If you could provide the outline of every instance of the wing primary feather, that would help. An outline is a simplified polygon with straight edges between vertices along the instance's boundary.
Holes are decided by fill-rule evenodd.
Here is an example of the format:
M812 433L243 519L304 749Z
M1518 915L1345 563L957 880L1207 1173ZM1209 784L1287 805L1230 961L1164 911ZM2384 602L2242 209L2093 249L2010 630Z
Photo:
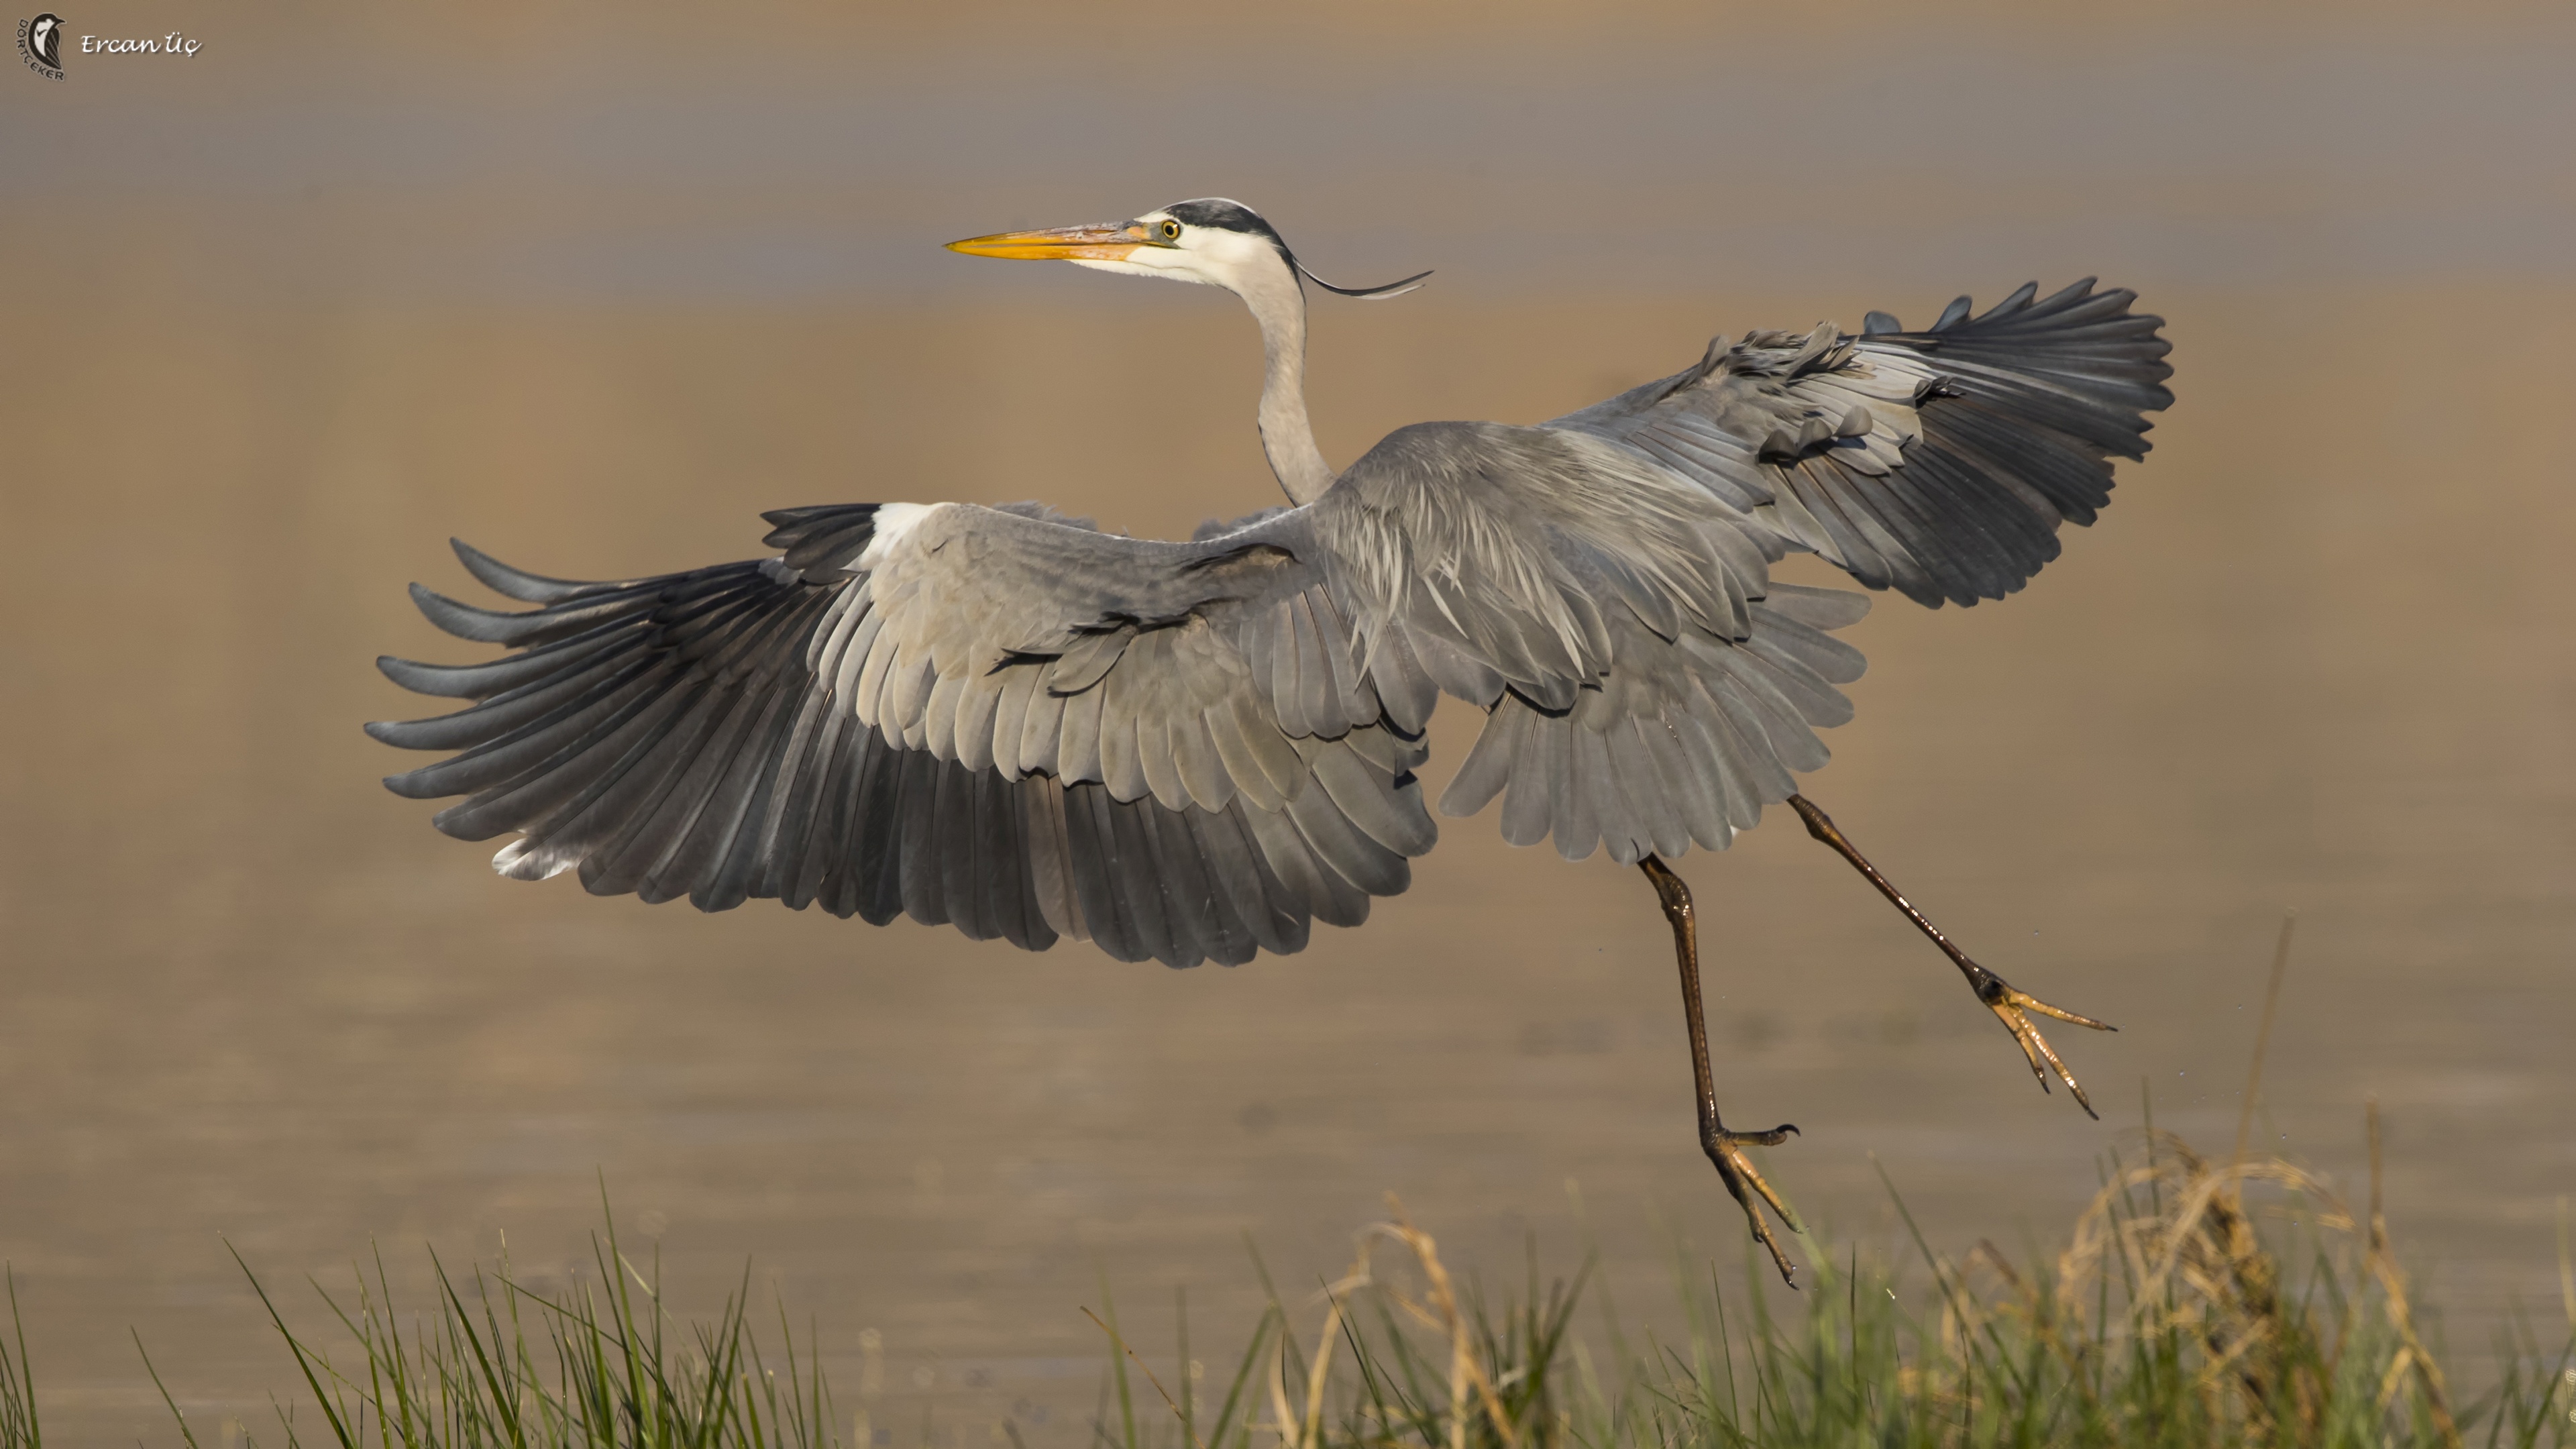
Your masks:
M756 764L748 782L738 824L712 876L693 895L693 904L703 911L734 909L750 897L751 889L765 868L774 839L775 820L772 806L776 777L785 763L788 741L792 738L799 709L795 698L783 690L768 701L764 741L754 757Z
M1197 966L1212 956L1226 954L1233 934L1208 879L1195 837L1179 813L1156 805L1150 797L1137 800L1128 808L1145 838L1154 867L1153 876L1170 924L1174 950L1164 963L1176 968Z
M975 784L972 775L949 761L937 761L932 770L936 781L934 815L934 870L948 921L971 939L984 940L998 933L980 912L984 887L976 854Z
M511 568L459 539L450 538L450 547L468 572L492 591L522 602L549 604L608 590L630 587L632 582L581 581L550 578Z
M903 853L905 833L900 807L907 767L905 753L879 731L862 726L856 729L864 751L849 788L851 824L847 870L858 915L873 925L886 925L903 913Z
M896 812L901 825L900 889L905 913L923 925L947 924L941 863L936 850L938 842L938 778L940 762L924 751L902 749L896 754L901 766L901 792Z
M1118 960L1139 961L1150 958L1130 908L1118 886L1118 847L1109 813L1111 806L1106 790L1092 782L1074 784L1063 791L1068 835L1083 915L1095 945Z
M1067 831L1064 791L1052 778L1026 774L1017 784L1022 807L1024 836L1030 843L1030 880L1036 903L1047 926L1059 936L1088 941L1089 937L1075 883Z
M1109 858L1109 882L1125 907L1141 955L1173 966L1183 964L1184 952L1175 937L1163 880L1159 875L1139 807L1119 803L1104 787L1099 798L1114 851Z
M1256 864L1254 848L1245 836L1232 808L1212 812L1195 810L1179 817L1186 822L1213 889L1239 926L1248 945L1237 957L1211 953L1220 964L1235 965L1251 959L1253 947L1283 954L1291 949Z

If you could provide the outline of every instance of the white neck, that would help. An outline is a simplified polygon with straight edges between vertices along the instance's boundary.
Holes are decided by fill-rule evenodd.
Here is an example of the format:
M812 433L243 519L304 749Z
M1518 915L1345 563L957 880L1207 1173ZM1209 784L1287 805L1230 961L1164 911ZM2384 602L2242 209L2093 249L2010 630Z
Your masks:
M1289 499L1300 506L1314 501L1330 487L1335 476L1315 442L1303 393L1303 378L1306 325L1304 294L1295 274L1272 253L1273 265L1248 269L1235 289L1261 326L1265 355L1265 378L1258 411L1258 423L1268 461Z

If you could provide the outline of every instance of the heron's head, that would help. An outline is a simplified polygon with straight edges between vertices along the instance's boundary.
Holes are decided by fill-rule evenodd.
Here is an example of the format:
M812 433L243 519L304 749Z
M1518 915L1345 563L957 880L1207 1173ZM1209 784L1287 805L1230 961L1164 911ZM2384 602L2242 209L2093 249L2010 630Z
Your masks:
M1223 198L1205 198L1172 204L1126 222L996 234L949 243L949 249L965 254L1016 259L1064 260L1096 269L1214 285L1248 298L1284 283L1293 289L1300 274L1335 293L1364 298L1391 297L1416 288L1429 273L1370 290L1335 287L1304 269L1276 229L1247 206Z

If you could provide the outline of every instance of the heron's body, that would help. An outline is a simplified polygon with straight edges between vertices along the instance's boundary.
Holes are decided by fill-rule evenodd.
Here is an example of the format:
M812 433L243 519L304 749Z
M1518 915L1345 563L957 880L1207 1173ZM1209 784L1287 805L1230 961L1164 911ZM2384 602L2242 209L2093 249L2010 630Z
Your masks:
M1400 429L1337 474L1317 450L1303 404L1303 269L1269 226L1236 204L1202 200L1113 226L979 239L960 247L1225 285L1252 306L1265 338L1262 441L1291 504L1173 543L1106 535L1035 505L860 504L772 512L774 557L624 583L574 583L520 574L459 546L475 575L535 611L495 614L415 591L441 628L520 651L484 666L384 665L407 688L479 701L442 719L370 727L389 743L461 753L387 782L406 796L468 795L437 823L470 840L516 834L495 865L525 879L576 868L588 889L725 909L757 895L887 922L899 913L1038 950L1073 935L1120 957L1186 965L1301 949L1313 919L1355 926L1436 839L1417 779L1434 701L1447 692L1489 712L1440 805L1465 816L1500 798L1506 837L1639 864L1725 844L1827 758L1814 730L1844 721L1861 656L1829 635L1866 611L1864 596L1773 582L1769 565L1800 550L1927 604L2003 597L2055 555L2060 522L2088 523L2107 501L2110 455L2143 455L2144 413L2166 404L2159 323L2085 282L2038 302L2032 287L1973 319L1963 300L1922 333L1873 312L1865 332L1753 333L1671 376L1546 424L1426 423Z

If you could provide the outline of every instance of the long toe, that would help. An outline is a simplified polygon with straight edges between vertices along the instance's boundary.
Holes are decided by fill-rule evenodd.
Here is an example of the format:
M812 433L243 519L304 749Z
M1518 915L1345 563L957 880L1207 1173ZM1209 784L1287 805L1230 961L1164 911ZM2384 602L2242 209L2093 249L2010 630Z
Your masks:
M2098 1030L2114 1031L2109 1024L2046 1004L1991 975L1979 991L1980 998L1993 1011L2015 1039L2043 1090L2049 1089L2051 1071L2066 1084L2081 1107L2098 1121L2098 1115L2078 1081L2029 1018L2030 1012Z
M1780 1246L1762 1212L1765 1203L1792 1232L1803 1232L1796 1215L1760 1173L1742 1149L1745 1144L1777 1145L1798 1131L1793 1125L1785 1124L1768 1132L1742 1134L1721 1130L1703 1145L1728 1190L1745 1213L1753 1236L1769 1253L1786 1283L1796 1289L1795 1265Z

